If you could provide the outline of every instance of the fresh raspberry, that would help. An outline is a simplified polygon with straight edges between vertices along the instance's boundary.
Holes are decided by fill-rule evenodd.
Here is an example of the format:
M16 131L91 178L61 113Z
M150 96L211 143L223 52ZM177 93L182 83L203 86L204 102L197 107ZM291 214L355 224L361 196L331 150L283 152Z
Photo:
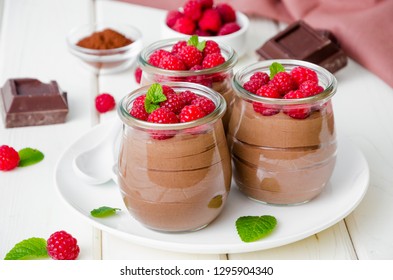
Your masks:
M235 32L240 30L242 28L235 22L231 22L229 23L225 23L220 29L217 34L218 35L227 35Z
M188 0L183 6L183 10L185 15L194 21L197 21L202 15L202 4L197 0Z
M192 45L188 45L179 50L178 56L181 59L188 69L196 65L200 65L202 62L203 56L202 52Z
M183 100L185 103L185 105L190 105L193 100L197 98L197 95L194 93L188 90L187 90L180 92L179 95Z
M144 104L142 105L136 105L134 104L129 114L135 118L142 120L147 121L149 115L146 111Z
M171 53L175 55L179 53L179 52L183 47L187 46L187 42L185 40L181 40L177 42L172 46Z
M280 98L281 96L277 88L271 84L265 84L267 85L263 85L257 90L256 94L260 96L271 98Z
M214 7L213 6L213 2L215 1L211 0L199 0L200 4L201 2L202 9L206 9Z
M300 84L299 89L301 91L307 96L311 96L316 95L320 93L324 90L316 81L312 80L308 80Z
M134 72L135 81L139 84L140 84L142 75L142 69L139 67L137 67Z
M291 74L292 78L298 87L299 86L304 82L310 80L314 81L318 83L318 77L315 71L311 69L300 66L297 66L290 71L290 76Z
M167 108L160 107L152 112L149 116L147 120L149 122L156 123L169 124L174 123L178 123L179 121L175 113L174 113Z
M144 95L139 96L136 98L135 99L132 106L134 107L135 106L141 106L143 105L144 107L145 100L146 98L146 94L142 94Z
M195 30L195 34L199 36L200 37L205 37L214 36L214 34L208 31L202 30L198 28Z
M47 250L50 257L55 260L74 260L78 257L80 250L79 246L77 244L77 240L73 236L68 233L64 231L59 231L52 234L47 241Z
M250 79L250 80L243 84L243 88L252 93L256 94L256 93L258 90L263 84L262 80L254 79Z
M215 67L224 63L225 62L225 58L220 54L218 53L214 53L208 55L203 59L202 66L204 69L211 68Z
M311 109L309 106L305 105L290 105L292 106L287 106L283 108L283 112L292 118L297 119L303 119L307 118L310 114L311 113ZM282 98L287 99L295 99L307 97L301 90L293 90L295 91L291 91Z
M205 57L209 54L217 53L221 53L221 50L218 43L212 40L206 40L205 47L203 50L203 56Z
M208 98L201 96L200 96L191 101L191 105L195 105L201 108L206 114L207 115L214 111L216 108L216 106L212 100Z
M150 56L148 60L148 63L156 67L159 67L160 62L162 58L169 55L170 53L171 52L161 49L154 51Z
M221 19L223 23L235 22L236 20L236 13L232 6L226 3L220 3L216 5L216 9L220 15Z
M19 163L20 159L20 157L18 153L15 149L11 147L6 145L2 145L1 147L0 145L0 170L4 171L8 171L13 169L17 167Z
M185 101L179 95L175 93L172 93L167 95L167 100L164 101L160 103L160 107L168 109L176 114L179 114L181 110L185 105Z
M104 113L109 111L115 108L116 104L115 100L113 96L107 93L103 93L96 96L95 100L95 104L96 110L100 113Z
M286 99L296 99L308 97L307 96L303 91L299 90L294 90L292 91L291 91L286 94L285 94L283 98Z
M271 81L272 84L277 88L279 92L282 96L284 95L295 88L296 86L290 74L286 72L280 72L276 74Z
M171 87L167 85L162 85L163 94L166 96L168 96L170 94L175 94L175 92L172 87Z
M158 67L163 69L170 70L185 70L187 69L185 65L180 58L174 55L170 54L166 56L165 56L162 58Z
M254 111L261 114L265 116L271 116L279 113L280 111L280 110L278 106L273 104L268 104L257 102L253 102L253 107Z
M201 108L195 105L186 105L188 106L183 107L179 115L180 122L183 123L188 122L199 119L205 116L206 114Z
M181 34L186 34L190 35L194 34L195 28L196 30L196 25L193 20L187 17L180 17L182 18L178 18L172 28L173 29L178 32L183 33Z
M261 80L263 84L267 84L270 80L270 78L268 74L264 72L258 72L260 71L256 72L250 77L250 80L255 80L253 79Z
M176 22L178 18L184 17L184 14L177 10L172 10L168 12L166 18L166 23L168 27L172 28Z
M220 30L221 26L221 20L220 15L217 10L213 9L208 9L203 12L202 16L199 21L198 24L201 30L208 31L210 31L216 33Z

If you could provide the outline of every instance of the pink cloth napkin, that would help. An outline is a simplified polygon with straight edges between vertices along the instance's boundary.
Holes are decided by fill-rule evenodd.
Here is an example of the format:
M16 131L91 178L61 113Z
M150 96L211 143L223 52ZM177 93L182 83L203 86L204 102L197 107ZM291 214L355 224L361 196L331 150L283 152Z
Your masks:
M231 4L234 8L249 15L260 16L288 23L301 19L310 25L315 28L330 30L337 38L346 54L369 70L377 75L393 88L393 42L393 0L387 0L310 0L306 1L302 0L228 0L222 1L216 0L215 3L224 2ZM120 0L120 1L149 6L168 10L175 9L183 5L186 0L168 0L164 1L144 0Z

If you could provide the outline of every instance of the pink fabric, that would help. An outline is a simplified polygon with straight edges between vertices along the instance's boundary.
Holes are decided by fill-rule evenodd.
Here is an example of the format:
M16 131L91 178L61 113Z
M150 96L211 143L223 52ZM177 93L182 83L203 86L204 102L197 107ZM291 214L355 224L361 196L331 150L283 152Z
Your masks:
M224 2L231 4L234 8L249 15L260 16L288 23L302 19L315 28L321 28L330 30L338 39L343 49L347 55L377 75L393 88L393 0L306 0L228 0L222 1L216 0L215 3ZM120 1L149 6L168 10L175 9L183 5L186 0L167 0L163 1L145 0L120 0Z

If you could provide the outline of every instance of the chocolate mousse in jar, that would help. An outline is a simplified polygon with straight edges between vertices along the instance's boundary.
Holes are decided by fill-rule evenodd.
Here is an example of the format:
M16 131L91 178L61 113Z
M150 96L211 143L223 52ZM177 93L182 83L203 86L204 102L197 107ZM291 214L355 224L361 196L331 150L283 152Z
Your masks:
M118 162L118 181L123 199L131 215L142 224L151 229L168 232L194 231L205 227L220 215L226 203L231 183L231 160L222 123L222 118L226 109L225 99L216 92L202 85L190 83L172 83L160 84L156 83L137 89L122 99L118 112L124 124Z
M204 85L218 92L225 98L227 105L227 109L223 118L224 128L226 129L229 119L232 104L234 99L234 95L232 86L233 68L237 62L238 56L232 47L221 43L219 44L212 40L201 41L196 35L189 37L169 39L158 41L144 48L138 56L138 64L142 70L141 85L151 84L157 82L190 82Z
M231 152L234 169L234 179L241 192L252 199L270 204L287 205L301 204L310 201L321 193L326 186L334 170L336 158L337 144L333 110L331 100L337 89L337 81L331 73L317 65L302 61L294 60L265 60L242 68L234 76L233 83L237 96L233 106L228 133L228 144Z

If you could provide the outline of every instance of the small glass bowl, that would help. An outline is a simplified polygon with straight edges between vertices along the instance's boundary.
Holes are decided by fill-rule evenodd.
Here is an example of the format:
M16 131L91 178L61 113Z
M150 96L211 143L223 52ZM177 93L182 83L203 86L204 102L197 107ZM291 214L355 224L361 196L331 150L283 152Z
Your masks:
M126 70L132 65L143 46L142 41L142 34L138 29L130 25L118 23L109 23L101 22L103 23L87 24L72 29L68 34L66 39L69 51L83 62L83 65L95 73L106 74L114 73ZM118 48L98 50L77 46L77 43L82 39L89 36L95 32L98 32L108 28L109 28L118 32L133 41L131 44Z

